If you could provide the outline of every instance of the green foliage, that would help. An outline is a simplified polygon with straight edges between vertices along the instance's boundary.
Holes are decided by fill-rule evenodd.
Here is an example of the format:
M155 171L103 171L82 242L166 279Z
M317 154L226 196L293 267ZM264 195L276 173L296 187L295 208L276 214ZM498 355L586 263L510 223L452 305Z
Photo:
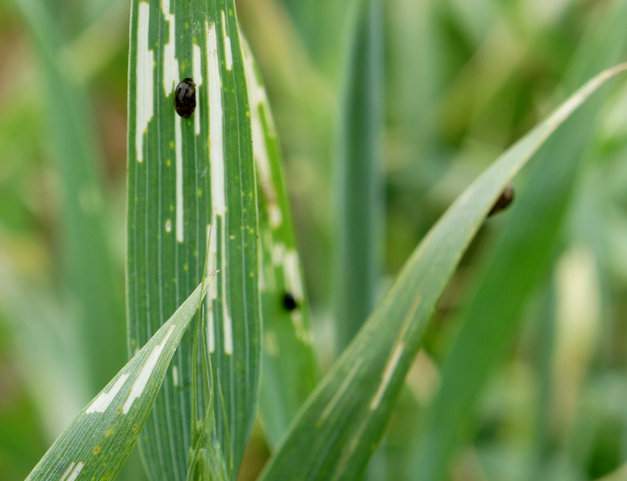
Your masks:
M543 148L524 188L519 191L517 201L500 236L489 253L484 270L480 272L474 288L474 295L462 315L461 326L443 364L439 391L429 411L425 413L426 423L410 474L422 481L443 480L458 443L462 440L476 401L490 374L497 367L505 352L513 343L523 319L522 312L531 294L538 289L550 268L563 233L564 222L580 166L588 143L594 132L589 126L598 115L603 99L600 95L574 115L563 128L552 137ZM609 9L607 16L582 43L581 51L577 56L566 84L572 87L600 70L617 62L625 51L627 32L623 27L627 12L627 4L618 1L617 8ZM525 259L525 263L515 263L516 257ZM461 381L459 375L463 370L466 374ZM513 266L505 270L501 266Z
M256 411L259 371L261 317L259 302L258 222L250 111L237 18L233 1L132 1L129 76L129 108L128 292L129 344L132 352L146 342L201 279L205 258L217 276L208 293L199 321L206 325L206 339L210 361L197 355L191 334L184 338L140 445L151 480L185 480L187 475L188 453L192 445L194 420L204 418L209 401L201 390L194 390L196 364L204 366L199 372L210 367L215 382L210 388L216 417L212 435L220 442L230 479L236 476ZM184 78L194 79L197 105L190 117L184 119L175 112L175 91ZM208 252L206 248L209 229L212 233Z
M444 288L466 248L482 224L498 197L513 177L572 113L609 79L627 70L627 63L596 76L578 91L547 119L509 149L464 192L430 232L413 254L395 283L358 335L323 380L301 413L262 477L262 481L271 481L296 478L308 480L351 480L359 477L381 437L412 361L422 344L425 327Z
M259 77L252 54L244 42L244 57L251 109L253 145L260 201L261 277L261 294L264 322L263 357L263 376L265 380L261 387L260 398L261 416L265 431L271 444L276 445L287 430L289 425L317 382L318 372L309 324L309 308L302 278L300 261L297 249L282 167L280 147L265 89Z
M380 172L383 165L382 153L383 99L383 9L380 0L358 1L354 9L353 32L350 40L348 65L344 89L339 140L340 144L337 179L337 218L338 248L336 268L337 288L335 292L338 348L340 352L347 346L359 330L374 307L380 268L383 206L383 191Z
M101 479L114 479L134 447L140 432L149 414L166 375L169 366L184 333L202 302L206 290L204 284L197 288L172 316L132 358L128 363L76 418L72 424L56 441L29 475L27 481L46 481L52 479L72 480Z
M624 330L626 271L627 89L609 90L579 106L607 78L599 76L542 124L548 110L601 70L624 59L626 1L588 2L353 0L253 0L196 0L61 0L56 9L43 0L16 0L0 4L0 318L0 478L12 481L26 478L46 447L57 439L27 479L151 481L354 480L527 480L620 479L624 433L627 429ZM485 218L499 192L532 155L540 158L516 180L515 205L494 219ZM175 113L175 88L187 76L195 83L197 106L185 119ZM127 274L127 322L131 361L123 366L123 271ZM143 455L144 467L125 460L134 451Z

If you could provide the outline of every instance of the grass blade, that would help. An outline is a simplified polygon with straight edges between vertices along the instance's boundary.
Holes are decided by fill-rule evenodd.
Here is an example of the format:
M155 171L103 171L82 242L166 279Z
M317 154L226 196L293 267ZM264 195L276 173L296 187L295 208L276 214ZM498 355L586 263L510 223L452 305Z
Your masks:
M591 95L611 78L627 70L627 63L600 74L580 89L549 117L508 150L461 195L418 247L384 300L308 401L262 477L262 481L275 481L289 479L330 481L355 479L362 473L373 450L380 439L413 358L421 345L423 332L435 304L466 248L505 186L560 125Z
M85 88L72 75L72 71L64 62L62 38L45 2L38 0L15 0L34 39L45 83L52 145L60 187L61 234L63 282L68 297L63 303L74 310L70 318L75 319L82 345L91 347L82 349L82 358L87 364L90 377L90 391L94 392L112 377L111 366L120 365L124 359L124 335L122 291L115 279L115 262L105 234L105 206L99 169L99 154L95 141Z
M76 414L91 395L85 366L81 363L80 340L70 324L64 323L64 313L56 300L50 299L45 290L20 281L18 271L13 267L10 259L0 255L0 310L13 344L21 373L26 381L36 403L48 437L52 440L70 424Z
M264 318L263 373L260 395L261 416L265 431L272 446L276 446L317 382L318 372L309 325L309 310L303 282L292 221L287 190L283 176L281 152L265 90L257 71L252 53L243 40L246 76L249 90L252 124L253 146L260 199L260 226L262 274L261 295Z
M341 39L344 26L351 7L354 2L338 2L334 0L280 0L290 15L300 36L315 62L321 66L324 71L335 74L338 57L337 41Z
M380 172L382 167L383 29L383 10L380 0L365 0L357 2L354 12L354 30L350 45L346 83L344 88L340 132L340 150L337 186L338 210L337 218L338 250L336 277L337 288L335 293L337 342L340 351L348 345L368 317L375 303L378 272L380 268L383 191Z
M411 476L422 481L435 481L443 478L461 441L479 394L518 334L525 305L549 271L562 235L569 204L586 147L595 132L590 127L602 106L603 96L598 96L573 116L565 126L543 148L518 201L511 212L507 223L490 254L474 288L472 300L462 315L462 325L444 362L440 388L426 416L426 423L411 471ZM607 15L582 42L584 48L578 55L565 84L571 87L618 60L627 45L627 31L623 28L627 14L627 4L621 1L608 10ZM507 285L507 296L502 295L503 285ZM460 371L465 374L460 380Z
M258 217L248 96L236 13L233 0L132 1L129 94L129 171L128 282L129 340L132 351L156 331L182 299L201 280L203 260L208 256L210 271L217 272L216 282L210 288L201 314L208 327L207 338L213 379L212 396L216 414L213 437L223 449L229 477L235 477L255 414L258 389L261 321L258 287ZM202 412L192 412L193 403L202 411L209 401L192 389L203 384L193 377L197 361L192 334L185 337L140 444L151 480L184 481L187 475L188 454L192 444L192 429ZM197 105L189 119L178 116L174 107L175 87L185 78L194 79ZM206 246L208 226L212 232L208 252Z
M72 424L56 441L29 475L26 481L48 481L52 480L73 481L100 479L113 480L130 454L152 407L172 359L183 335L198 309L206 290L202 285L197 288L150 340L76 418Z

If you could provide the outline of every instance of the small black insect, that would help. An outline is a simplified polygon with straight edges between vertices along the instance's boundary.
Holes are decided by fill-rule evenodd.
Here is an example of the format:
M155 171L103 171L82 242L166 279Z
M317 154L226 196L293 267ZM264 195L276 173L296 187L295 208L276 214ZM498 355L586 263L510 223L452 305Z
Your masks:
M493 206L488 214L488 217L491 217L503 211L509 207L513 202L515 198L515 191L512 185L508 185L505 189L501 194Z
M285 310L289 312L292 312L298 308L298 303L292 294L288 292L285 292L282 298L282 304Z
M175 110L182 118L189 118L193 113L196 107L196 86L191 78L186 78L177 85L175 92Z

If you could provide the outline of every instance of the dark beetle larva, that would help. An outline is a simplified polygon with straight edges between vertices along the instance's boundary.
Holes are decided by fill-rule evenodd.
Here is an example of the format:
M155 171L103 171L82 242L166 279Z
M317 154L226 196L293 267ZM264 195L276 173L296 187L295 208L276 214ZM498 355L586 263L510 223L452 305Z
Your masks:
M512 185L508 185L501 194L493 206L488 214L488 218L499 213L508 208L513 202L515 198L515 191Z
M292 294L288 292L285 292L282 298L282 304L283 306L286 311L291 312L297 309L298 308L298 304L296 300Z
M182 118L189 118L193 113L196 107L196 86L191 78L186 78L177 85L175 92L175 110Z

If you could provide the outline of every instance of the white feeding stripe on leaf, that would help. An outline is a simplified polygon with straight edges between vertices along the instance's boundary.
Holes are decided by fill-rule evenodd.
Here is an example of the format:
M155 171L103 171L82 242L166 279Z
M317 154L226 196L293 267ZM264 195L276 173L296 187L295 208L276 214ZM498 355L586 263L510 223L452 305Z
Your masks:
M184 240L184 206L183 183L183 163L182 144L181 121L178 115L175 114L175 126L176 172L176 234L177 242L182 243Z
M86 410L84 414L99 413L104 413L106 410L117 395L126 382L129 376L128 374L122 374L108 392L104 391L99 394L89 406Z
M298 299L302 299L304 295L300 273L299 260L297 252L293 250L286 253L283 261L284 263L285 274L287 278L286 281L294 296Z
M176 55L176 20L170 9L170 0L162 0L162 9L165 20L168 24L168 43L164 46L163 63L163 84L164 92L166 96L170 95L175 89L179 81L179 65ZM182 143L181 120L177 114L173 111L175 127L175 158L176 180L176 240L180 243L184 242L184 213L183 180L183 164Z
M202 53L200 47L194 43L193 48L193 61L194 81L196 85L196 101L198 106L200 103L200 87L203 81L202 70L202 59L201 57ZM194 113L194 117L195 135L200 135L201 131L200 112L200 108L196 108Z
M140 373L134 383L128 397L123 406L123 413L127 415L135 400L140 397L143 391L146 386L151 374L155 367L167 342L168 339L174 330L176 326L171 326L160 344L155 347L144 364Z
M224 214L226 210L226 198L224 185L226 181L224 174L223 115L221 92L221 82L217 40L215 25L207 27L208 65L208 81L210 126L209 124L211 179L211 196L213 217Z
M175 29L176 23L174 15L170 11L170 0L162 0L162 8L165 19L168 24L169 30L168 43L164 46L163 69L163 84L165 95L168 96L177 87L179 76L179 65L176 56L176 34Z
M376 410L378 407L383 397L399 362L405 347L404 343L399 343L395 348L392 355L389 360L384 371L381 383L370 405L371 410Z
M144 135L149 123L153 116L153 84L154 62L154 53L149 48L149 32L150 10L149 4L144 2L140 2L139 7L137 37L137 65L136 88L137 95L136 110L136 156L139 163L143 162L143 141Z
M272 250L272 262L275 267L282 267L284 260L286 248L283 244L277 242L273 245Z
M85 465L81 462L78 463L72 462L60 479L60 481L74 481L77 479Z
M172 371L173 386L177 386L179 385L179 381L178 370L177 366L173 366Z
M271 226L273 228L277 228L281 226L282 220L282 214L280 209L277 204L273 204L268 207Z
M227 31L226 15L223 9L221 13L222 20L222 24L224 43L225 56L226 62L226 66L227 70L231 71L233 66L233 60L231 42L230 38Z
M212 220L217 232L221 232L222 262L220 267L223 287L222 296L224 350L227 355L231 355L233 351L232 324L228 308L226 287L227 283L226 270L227 256L226 229L225 217L226 211L226 197L225 186L226 182L224 164L223 114L220 69L217 35L215 23L207 28L208 67L208 82L210 123L209 127L210 135L211 195L212 203ZM212 238L212 250L210 254L213 260L217 258L217 246ZM210 352L212 345L215 350L215 344L210 342ZM209 327L214 327L212 322ZM214 264L218 263L214 260Z
M267 104L267 96L265 90L259 83L256 76L254 61L251 54L246 47L243 54L246 80L249 91L249 100L251 116L251 130L252 136L254 157L260 185L265 195L272 229L280 226L282 222L282 215L281 210L277 203L278 202L277 195L272 178L269 155L264 132L264 126L260 117L259 107ZM246 41L240 36L241 43Z

